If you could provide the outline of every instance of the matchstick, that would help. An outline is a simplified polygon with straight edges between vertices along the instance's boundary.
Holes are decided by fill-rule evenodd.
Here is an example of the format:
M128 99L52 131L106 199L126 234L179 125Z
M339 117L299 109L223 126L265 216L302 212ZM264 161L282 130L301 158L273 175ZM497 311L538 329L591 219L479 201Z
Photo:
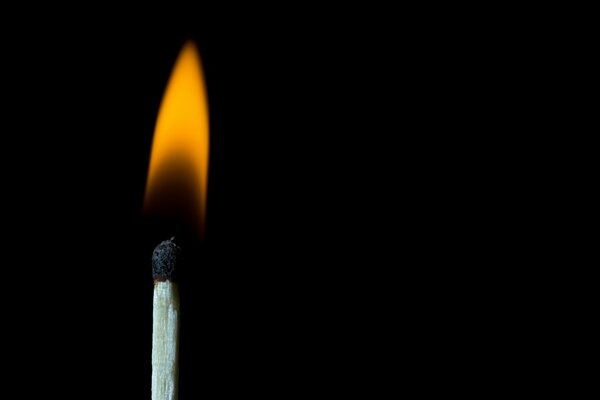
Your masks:
M174 243L174 238L160 243L154 250L152 258L154 285L153 316L152 351L152 400L176 400L178 395L178 344L179 322L179 298L176 284L172 280L173 271L180 257L180 247Z

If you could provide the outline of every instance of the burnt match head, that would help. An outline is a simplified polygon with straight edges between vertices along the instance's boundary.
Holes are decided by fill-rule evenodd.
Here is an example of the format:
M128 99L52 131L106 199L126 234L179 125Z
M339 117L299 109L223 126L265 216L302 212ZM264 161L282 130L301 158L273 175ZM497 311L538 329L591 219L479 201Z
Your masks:
M181 259L181 248L175 244L174 237L162 242L156 246L153 252L152 258L153 280L161 282L168 280L172 280L173 273L176 265Z

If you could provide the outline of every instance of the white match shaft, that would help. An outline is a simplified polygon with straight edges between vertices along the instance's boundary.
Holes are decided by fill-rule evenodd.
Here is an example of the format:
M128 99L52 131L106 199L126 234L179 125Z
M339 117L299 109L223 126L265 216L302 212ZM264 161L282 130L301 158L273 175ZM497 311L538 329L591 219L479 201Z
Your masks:
M166 281L156 283L154 287L153 316L152 359L152 400L177 400L178 359L179 301L176 284Z

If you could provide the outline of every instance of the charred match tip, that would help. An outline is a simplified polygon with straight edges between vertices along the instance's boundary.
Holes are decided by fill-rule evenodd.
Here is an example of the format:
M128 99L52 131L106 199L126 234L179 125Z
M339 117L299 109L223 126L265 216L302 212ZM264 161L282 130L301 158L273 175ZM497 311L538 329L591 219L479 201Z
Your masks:
M170 239L162 242L156 246L153 252L152 259L153 277L155 281L163 282L167 280L172 280L172 276L176 265L181 258L181 248L174 243L174 236Z

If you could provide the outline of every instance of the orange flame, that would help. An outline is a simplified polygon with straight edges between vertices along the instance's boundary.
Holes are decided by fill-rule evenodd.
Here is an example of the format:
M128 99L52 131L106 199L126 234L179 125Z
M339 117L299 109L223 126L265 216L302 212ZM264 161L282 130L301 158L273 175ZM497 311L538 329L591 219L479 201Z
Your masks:
M166 200L167 208L180 208L182 204L195 209L187 211L187 215L200 218L200 230L203 231L205 221L209 152L209 120L207 96L200 57L195 45L190 41L185 44L178 57L163 97L158 116L155 129L146 187L144 208L148 212L155 212L157 208L164 210L165 197L172 197ZM159 197L162 206L156 206ZM169 212L181 210L165 210Z

